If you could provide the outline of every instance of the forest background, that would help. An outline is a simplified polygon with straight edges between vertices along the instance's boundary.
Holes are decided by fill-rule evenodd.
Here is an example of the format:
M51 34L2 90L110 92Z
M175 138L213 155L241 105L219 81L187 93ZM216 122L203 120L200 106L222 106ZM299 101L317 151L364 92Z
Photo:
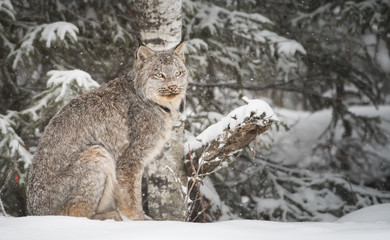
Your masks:
M241 98L262 99L271 104L281 122L249 148L245 150L227 167L223 168L203 179L201 191L205 197L208 221L242 218L287 221L319 221L332 220L361 207L390 201L390 146L389 142L390 116L390 1L382 0L348 1L291 1L287 0L201 1L184 0L183 5L183 35L187 48L187 64L191 72L186 111L186 138L190 139L237 107L243 105ZM130 1L22 1L0 0L0 196L7 213L17 216L26 216L25 195L26 174L37 144L45 126L58 109L70 99L126 73L131 69L135 50L138 46L134 4Z

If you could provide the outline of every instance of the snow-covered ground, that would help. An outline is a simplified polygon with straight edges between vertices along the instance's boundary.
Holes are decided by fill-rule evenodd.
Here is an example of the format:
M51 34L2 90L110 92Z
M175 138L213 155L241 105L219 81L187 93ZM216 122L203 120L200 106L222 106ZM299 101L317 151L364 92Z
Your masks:
M16 240L20 239L37 240L53 239L60 240L92 239L96 240L103 239L140 239L144 240L151 239L171 240L212 239L234 240L241 239L254 239L279 240L283 239L296 240L347 240L351 239L356 240L386 240L390 239L390 204L382 204L359 210L342 218L337 222L325 222L317 223L311 222L289 223L249 220L238 220L210 223L193 223L166 221L131 221L117 222L109 220L104 221L92 220L81 218L53 216L37 217L0 217L0 240Z

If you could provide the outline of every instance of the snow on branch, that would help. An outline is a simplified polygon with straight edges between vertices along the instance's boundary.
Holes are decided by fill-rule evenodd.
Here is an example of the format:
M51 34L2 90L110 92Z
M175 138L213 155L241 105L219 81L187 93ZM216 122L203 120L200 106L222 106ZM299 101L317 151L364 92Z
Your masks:
M15 16L16 13L14 9L10 0L0 0L0 12L4 12L6 14L14 20L16 19Z
M24 168L27 168L31 162L32 156L29 151L25 148L25 144L19 135L15 132L16 124L15 120L18 116L17 117L17 112L13 111L8 111L7 115L0 114L0 151L2 155L0 159L4 161L8 159L13 161L18 162L24 163ZM0 169L0 174L2 170L4 169Z
M64 37L68 36L72 41L77 41L77 34L79 31L77 27L73 24L68 22L56 22L48 24L43 24L36 26L30 27L20 43L20 47L16 50L10 53L9 57L14 57L13 65L12 66L15 70L20 61L25 61L24 55L28 57L27 59L31 61L30 57L33 53L37 51L34 45L34 41L39 37L39 41L44 41L47 48L50 48L53 41L61 40L65 44L67 44Z
M68 22L53 22L55 23L41 25L43 29L40 39L42 41L46 41L46 48L50 48L52 40L57 42L58 38L63 41L65 40L65 37L68 33L68 35L73 41L77 41L77 34L79 31L77 27L73 24Z
M271 20L260 14L234 10L219 6L215 3L206 3L183 0L184 22L187 34L187 38L198 38L192 33L208 31L212 37L206 38L204 36L202 42L197 41L188 43L189 52L194 52L188 57L201 65L207 65L207 59L196 53L200 51L199 44L201 43L204 49L208 49L208 54L212 55L220 64L242 69L242 65L248 65L249 70L255 72L257 68L261 71L262 65L258 63L266 55L276 60L277 68L282 71L287 79L290 72L298 68L297 55L305 55L306 51L302 45L296 41L282 36L271 30L274 24ZM228 39L234 39L234 42L241 42L240 47L234 45L215 36L219 35L223 36L226 34L232 37ZM250 55L252 60L241 63L245 51L245 55ZM264 46L259 49L259 45Z
M65 71L53 70L48 72L47 75L50 77L47 83L47 88L55 88L60 87L59 93L55 100L57 102L64 98L66 94L68 88L76 83L79 88L88 91L95 88L99 88L99 84L91 78L91 77L88 73L81 70L69 70Z
M89 74L83 71L79 70L67 70L65 71L53 70L46 73L50 77L47 82L47 87L48 89L44 91L36 97L34 102L30 108L26 109L21 112L23 114L30 114L33 120L37 120L41 117L39 117L44 109L52 108L56 105L64 105L68 101L74 97L78 95L91 90L99 87L99 84L91 78Z
M190 151L196 169L199 169L199 175L209 174L227 164L228 159L239 152L250 143L259 135L267 131L273 123L279 121L270 106L265 102L261 100L250 100L244 96L243 100L248 104L235 109L218 122L210 126L194 139L185 144L186 154ZM186 162L187 173L192 173L190 163Z

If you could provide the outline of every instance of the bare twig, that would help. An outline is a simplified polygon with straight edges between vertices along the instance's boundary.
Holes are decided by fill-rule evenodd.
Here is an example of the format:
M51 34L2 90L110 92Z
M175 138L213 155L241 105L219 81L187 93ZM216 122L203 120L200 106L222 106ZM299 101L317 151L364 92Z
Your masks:
M352 187L352 185L348 178L346 179L349 185L351 191L351 195L353 196L354 203L356 207L357 205L357 201L358 203L357 199L356 194Z
M190 188L188 192L187 193L186 200L188 200L188 198L194 187L195 185L197 189L197 193L191 205L190 210L189 209L187 220L192 215L194 210L195 210L195 202L199 200L201 208L201 210L193 220L193 221L197 219L201 214L202 216L202 222L207 222L207 218L206 217L204 204L202 195L200 191L200 184L202 181L199 176L199 172L201 167L203 166L199 165L197 170L195 169L195 165L194 165L191 153L190 145L188 145L189 152L189 156L190 164L192 169L191 180L192 183Z
M199 212L198 213L194 219L192 221L194 222L201 214L203 217L203 222L206 222L205 213L205 209L203 209Z
M252 152L252 160L253 160L255 159L257 146L258 145L259 135L257 135L254 140L254 142Z

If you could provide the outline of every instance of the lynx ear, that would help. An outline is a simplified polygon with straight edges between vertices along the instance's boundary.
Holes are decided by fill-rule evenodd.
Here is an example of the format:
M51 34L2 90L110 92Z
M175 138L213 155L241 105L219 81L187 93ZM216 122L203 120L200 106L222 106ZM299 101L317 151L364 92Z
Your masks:
M154 51L147 47L143 45L141 45L138 49L136 55L137 61L141 61L143 62L154 55Z
M185 61L185 53L184 55L185 49L185 43L183 42L181 43L177 46L176 47L174 50L174 54L180 58L184 63Z

